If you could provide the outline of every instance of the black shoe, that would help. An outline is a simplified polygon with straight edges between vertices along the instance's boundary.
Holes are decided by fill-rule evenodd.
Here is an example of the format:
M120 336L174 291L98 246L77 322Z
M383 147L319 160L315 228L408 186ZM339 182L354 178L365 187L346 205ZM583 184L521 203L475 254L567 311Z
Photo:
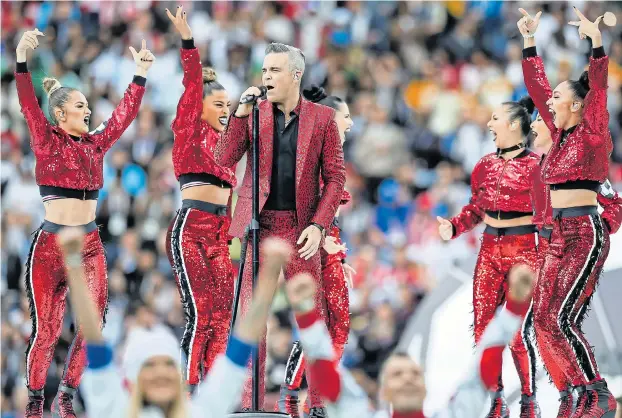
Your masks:
M314 407L310 408L308 416L305 412L304 417L305 418L328 418L328 415L325 408L323 407Z

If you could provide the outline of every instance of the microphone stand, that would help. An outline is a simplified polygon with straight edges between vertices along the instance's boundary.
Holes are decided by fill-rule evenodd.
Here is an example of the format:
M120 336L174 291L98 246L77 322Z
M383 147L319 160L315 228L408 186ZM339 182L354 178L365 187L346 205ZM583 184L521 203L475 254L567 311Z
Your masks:
M260 190L259 183L259 152L260 148L259 137L259 107L258 102L256 99L253 104L252 113L252 132L251 151L252 163L251 167L252 181L252 212L250 225L247 226L242 248L240 267L238 277L238 283L234 298L234 309L237 310L241 287L242 283L243 271L246 266L245 260L248 238L252 238L252 272L253 290L257 282L259 269L259 234L260 230L259 223L260 212L259 197ZM253 351L252 362L252 398L251 409L252 410L230 415L230 417L259 418L291 418L289 414L285 414L277 412L265 412L260 410L259 399L259 382L260 378L259 367L259 347ZM237 316L234 310L232 319L231 334Z

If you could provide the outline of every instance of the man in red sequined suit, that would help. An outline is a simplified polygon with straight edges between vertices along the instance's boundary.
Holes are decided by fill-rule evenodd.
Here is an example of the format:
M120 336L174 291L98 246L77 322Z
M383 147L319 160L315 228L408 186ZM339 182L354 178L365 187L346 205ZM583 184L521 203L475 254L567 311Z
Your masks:
M592 347L580 329L609 251L609 232L610 227L598 213L598 194L603 183L607 180L609 161L613 146L608 126L609 116L607 109L608 58L604 50L598 25L602 16L592 23L575 8L579 21L570 23L579 27L579 37L591 39L593 48L588 72L584 72L579 80L571 80L560 83L553 92L546 76L542 59L536 54L535 37L541 12L533 17L521 9L522 16L517 25L524 38L523 71L526 86L551 134L553 144L542 165L541 174L543 182L549 187L552 210L553 228L551 240L534 298L533 311L535 331L541 346L545 344L550 354L542 356L547 370L561 369L567 380L576 389L578 397L572 417L613 417L616 410L616 402L599 372ZM567 407L569 395L561 400L558 416L568 416Z
M453 239L472 229L482 221L487 225L482 238L482 243L474 273L473 296L475 343L479 343L483 332L497 309L506 299L507 275L513 266L520 263L530 266L535 271L537 266L536 231L532 221L531 184L533 172L537 169L539 158L536 154L523 148L523 144L530 131L531 115L533 104L527 98L518 103L508 102L496 109L489 123L489 128L495 137L498 152L484 156L475 167L471 176L472 201L462 209L461 213L450 220L439 218L439 231L443 239ZM539 417L539 408L535 400L535 349L528 337L527 331L524 327L515 337L510 347L521 383L521 417ZM488 417L506 417L510 414L504 397L502 380L499 375L499 385L493 397Z
M282 44L272 44L267 47L262 80L267 89L267 100L259 102L260 116L260 164L259 171L260 239L274 234L300 249L284 270L286 280L301 271L309 272L319 283L321 279L320 255L318 250L334 218L344 189L345 173L341 140L334 118L334 110L305 100L300 94L300 82L304 69L304 56L298 49ZM249 149L252 130L249 105L239 105L215 150L216 162L223 166L230 167L236 164ZM251 219L251 158L247 158L246 170L229 233L241 238ZM241 295L241 312L246 311L251 294L252 270L248 267L244 273ZM263 408L265 389L265 337L259 349L260 382L259 405ZM244 406L250 406L251 389L249 381L245 391ZM259 89L252 87L243 94L260 95ZM247 266L251 266L252 250L247 255ZM325 186L320 188L320 172ZM322 294L318 292L317 304L322 300Z
M103 187L103 161L105 153L113 146L137 115L145 90L147 71L154 59L143 43L143 48L139 53L130 47L137 66L135 77L109 119L93 132L89 133L90 111L85 96L76 89L61 86L56 79L44 79L44 89L49 97L50 123L39 106L26 60L26 50L35 48L42 33L36 30L26 32L17 47L16 86L22 112L28 125L31 146L36 160L35 176L46 211L45 219L41 227L35 232L26 267L26 291L31 310L32 332L26 353L26 383L30 394L25 417L40 418L43 414L43 390L58 339L61 333L68 291L66 273L61 251L56 241L56 235L66 226L82 226L86 233L82 261L87 282L100 311L103 325L107 301L107 274L105 254L95 221L95 214L99 189ZM75 418L72 401L86 365L86 351L82 333L79 328L69 350L58 393L51 408L55 418Z
M171 127L174 134L173 163L175 174L180 183L182 198L182 207L170 224L166 241L167 253L175 274L186 317L186 326L181 344L187 359L185 378L190 386L194 387L210 369L217 355L225 352L229 332L234 286L233 270L228 247L228 232L230 225L227 204L236 180L233 169L219 165L214 161L213 150L225 127L229 112L229 101L226 89L215 80L215 73L210 68L202 69L198 50L194 45L191 30L187 22L187 14L179 6L175 17L167 10L169 17L182 37L181 57L184 74L183 82L185 89L178 104L176 116Z

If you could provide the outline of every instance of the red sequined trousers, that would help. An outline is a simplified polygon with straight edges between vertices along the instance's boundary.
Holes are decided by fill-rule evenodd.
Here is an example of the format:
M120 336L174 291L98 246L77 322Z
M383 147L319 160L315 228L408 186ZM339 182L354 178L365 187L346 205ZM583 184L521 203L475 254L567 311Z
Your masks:
M25 286L30 305L30 311L32 323L32 332L26 353L26 382L29 389L34 391L43 389L50 366L54 356L55 347L61 334L68 290L67 276L62 253L57 243L56 234L62 226L45 221L42 227L35 232L26 267ZM86 225L88 232L85 237L83 253L83 268L88 287L104 321L108 295L107 270L104 249L95 222ZM61 385L78 388L86 363L86 355L84 339L79 328L68 353L62 378Z
M537 267L536 233L517 235L496 236L484 232L482 242L475 269L473 291L474 323L475 344L478 344L485 329L494 316L496 309L505 302L508 283L507 276L512 267L518 264L525 264L529 266L535 271ZM535 391L535 371L536 359L535 348L529 339L528 328L524 325L511 342L510 347L514 361L521 383L521 390L523 394L532 395ZM503 388L501 376L499 376L499 391Z
M275 236L284 240L297 249L302 246L295 244L306 225L299 226L296 220L296 215L294 211L285 211L263 210L260 215L260 241L271 236ZM287 281L297 274L303 272L310 273L318 285L318 291L316 295L316 306L320 312L324 312L323 307L323 290L320 285L321 276L320 251L308 260L301 258L296 250L289 262L284 268L284 276ZM252 293L252 240L249 239L240 297L240 312L243 317L250 305ZM266 338L264 333L259 345L259 369L260 373L259 390L259 408L264 409L265 384ZM252 396L252 381L250 377L245 384L243 399L243 407L250 408ZM320 395L310 389L309 396L316 400L316 403L320 403ZM251 370L249 361L249 372Z
M183 207L179 211L169 227L166 241L168 258L173 268L184 309L186 324L181 346L186 356L186 366L185 377L189 385L197 385L211 367L217 355L225 352L229 334L234 288L233 269L227 242L230 219L226 216L221 216L190 207Z
M592 214L573 217L556 218L548 252L535 289L533 299L534 325L539 347L548 347L541 354L545 366L551 374L556 385L568 382L575 386L588 384L601 379L592 348L581 330L581 325L594 292L604 263L609 251L609 234L594 206ZM564 372L565 378L556 374L558 369Z
M349 309L349 294L345 278L342 261L345 253L329 254L321 248L322 278L322 285L325 297L326 319L337 361L341 359L348 337L350 324ZM289 390L299 390L306 365L303 353L296 344L290 355L286 369L286 385ZM336 243L341 244L339 227L332 224L329 235L336 238ZM316 399L310 399L311 407L320 406ZM310 392L317 393L313 382L310 382Z

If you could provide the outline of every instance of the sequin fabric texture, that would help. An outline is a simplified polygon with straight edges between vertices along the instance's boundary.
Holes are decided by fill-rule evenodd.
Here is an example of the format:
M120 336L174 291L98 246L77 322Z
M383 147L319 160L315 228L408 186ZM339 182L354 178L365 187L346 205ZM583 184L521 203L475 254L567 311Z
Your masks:
M556 219L551 240L533 297L533 309L535 330L539 347L547 346L549 350L540 350L546 369L552 374L558 369L562 370L568 382L574 385L584 385L600 378L592 347L586 339L581 329L581 325L594 292L605 260L609 251L609 235L599 215L585 215L576 217Z
M455 229L455 237L472 229L483 220L486 211L517 212L525 212L527 216L533 213L531 191L534 170L538 167L539 157L531 151L525 150L518 156L509 160L505 160L494 153L484 156L475 167L471 175L471 198L469 204L465 205L460 214L451 219Z
M227 343L231 319L234 288L233 268L227 243L230 222L228 217L216 215L191 208L180 209L169 228L166 240L168 257L174 272L185 313L186 325L181 344L187 360L185 375L187 382L192 385L198 384L211 367L217 355L225 352Z
M203 104L203 88L202 69L199 54L196 48L189 49L181 48L181 60L184 73L183 82L185 89L179 101L176 116L171 126L174 135L173 154L173 163L175 174L178 179L181 174L200 173L211 174L235 187L236 183L235 174L231 168L217 164L214 157L214 150L221 134L215 130L206 122L201 119Z
M26 373L27 385L30 390L42 390L53 358L56 344L61 333L63 320L65 313L68 285L63 255L57 243L56 235L40 229L35 233L26 267L25 286L30 305L30 311L32 323L32 331L26 354ZM85 279L103 319L107 304L108 290L105 253L98 231L96 230L86 235L82 254ZM70 347L62 377L61 385L77 388L86 365L86 357L85 342L81 332L77 332Z
M603 182L607 179L609 168L609 160L613 147L611 135L608 128L609 116L607 109L607 84L609 60L607 56L596 58L591 57L589 69L590 90L584 101L585 108L582 121L576 127L572 133L565 135L563 131L556 128L553 122L553 117L546 103L552 95L552 90L545 73L542 58L536 55L524 58L522 64L525 82L528 92L552 135L553 145L544 162L542 170L543 181L547 184L559 184L570 181L581 180L591 180Z
M82 190L99 190L103 185L103 159L106 152L120 137L137 115L146 88L134 82L129 85L121 101L113 112L111 117L101 128L89 134L83 134L79 141L74 140L62 129L49 123L39 106L34 90L30 73L15 72L18 95L22 111L28 125L31 138L30 143L36 159L35 175L37 184Z

